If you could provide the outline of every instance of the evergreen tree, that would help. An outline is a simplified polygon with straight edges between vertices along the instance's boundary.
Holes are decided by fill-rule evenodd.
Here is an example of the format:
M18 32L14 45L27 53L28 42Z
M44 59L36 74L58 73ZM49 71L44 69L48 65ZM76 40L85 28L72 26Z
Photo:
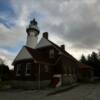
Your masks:
M9 80L9 76L10 72L8 66L4 64L0 64L0 78L2 81Z
M82 54L80 61L82 63L87 64L87 60L85 56L83 55Z
M100 51L99 53L93 52L87 56L87 60L86 58L83 54L80 60L81 63L82 61L82 63L90 65L92 68L93 66L95 76L100 76Z

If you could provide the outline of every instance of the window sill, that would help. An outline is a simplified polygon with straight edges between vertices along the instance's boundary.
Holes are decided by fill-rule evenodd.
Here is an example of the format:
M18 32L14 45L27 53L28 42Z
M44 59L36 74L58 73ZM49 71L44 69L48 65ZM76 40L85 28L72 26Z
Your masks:
M20 74L16 74L16 76L22 76Z
M31 74L25 74L25 76L31 76Z

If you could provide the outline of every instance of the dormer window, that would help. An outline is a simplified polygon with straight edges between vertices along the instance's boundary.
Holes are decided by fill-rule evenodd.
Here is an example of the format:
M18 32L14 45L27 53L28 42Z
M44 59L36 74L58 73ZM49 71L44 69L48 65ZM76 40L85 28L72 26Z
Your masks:
M60 55L62 55L62 52L60 51L57 53Z
M31 70L32 64L31 63L27 63L26 66L25 74L26 76L30 76L31 74Z
M52 58L54 58L54 49L51 49L49 53L49 57Z

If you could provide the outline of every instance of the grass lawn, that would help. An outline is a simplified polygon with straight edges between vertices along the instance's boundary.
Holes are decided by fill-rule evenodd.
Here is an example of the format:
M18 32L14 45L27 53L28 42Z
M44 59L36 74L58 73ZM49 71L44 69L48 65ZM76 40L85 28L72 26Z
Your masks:
M10 88L10 81L0 81L0 90L5 90Z

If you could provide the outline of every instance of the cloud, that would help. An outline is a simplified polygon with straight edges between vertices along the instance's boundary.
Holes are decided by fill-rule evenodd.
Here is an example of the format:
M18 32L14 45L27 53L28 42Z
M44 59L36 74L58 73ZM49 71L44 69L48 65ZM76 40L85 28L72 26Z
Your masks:
M9 29L2 24L0 24L0 46L2 49L3 47L15 47L17 44L20 44L22 42L24 43L25 40L24 38L25 38L24 31L25 31L25 29L21 27L21 28L20 27L16 27L12 29ZM20 29L22 29L20 30ZM26 34L26 33L25 34Z
M11 29L8 28L2 24L0 24L0 59L1 57L4 61L6 65L7 64L11 70L13 68L12 63L12 62L19 51L23 45L25 45L26 40L26 36L25 29L24 27L19 27L17 26Z
M97 0L92 0L92 4L90 0L79 0L73 1L75 0L70 0L69 2L62 0L62 2L60 2L57 4L54 3L56 2L50 3L47 6L45 2L43 7L48 11L48 15L43 26L41 27L45 28L56 35L58 35L63 39L67 41L65 42L69 42L73 44L72 46L75 48L81 48L90 49L97 48L99 45L100 39L99 41L100 33L99 35L100 29L100 22L98 18L100 16L99 12L99 5Z
M0 0L0 23L4 24L5 26L9 28L15 25L15 21L14 21L16 18L17 17L15 12L14 11L11 4L10 0L7 0L5 3L5 0Z
M15 55L16 54L8 51L9 50L4 49L0 49L0 59L2 59L6 65L8 65L11 70L13 68L12 63L13 58L14 60Z
M41 33L45 31L49 32L50 36L50 39L59 45L64 44L66 45L66 50L68 51L76 57L78 58L82 53L87 52L88 53L99 48L100 38L99 40L100 34L100 8L100 1L98 0L48 0L28 0L8 0L7 2L4 0L3 0L2 4L4 5L0 11L1 12L2 10L2 13L0 13L0 48L4 50L7 50L9 53L13 51L13 53L17 54L18 50L23 46L21 45L25 45L26 39L26 31L25 33L26 28L29 23L30 20L35 16L38 21ZM7 6L7 7L5 6L6 4ZM8 16L9 14L9 18ZM77 50L77 54L76 52Z

